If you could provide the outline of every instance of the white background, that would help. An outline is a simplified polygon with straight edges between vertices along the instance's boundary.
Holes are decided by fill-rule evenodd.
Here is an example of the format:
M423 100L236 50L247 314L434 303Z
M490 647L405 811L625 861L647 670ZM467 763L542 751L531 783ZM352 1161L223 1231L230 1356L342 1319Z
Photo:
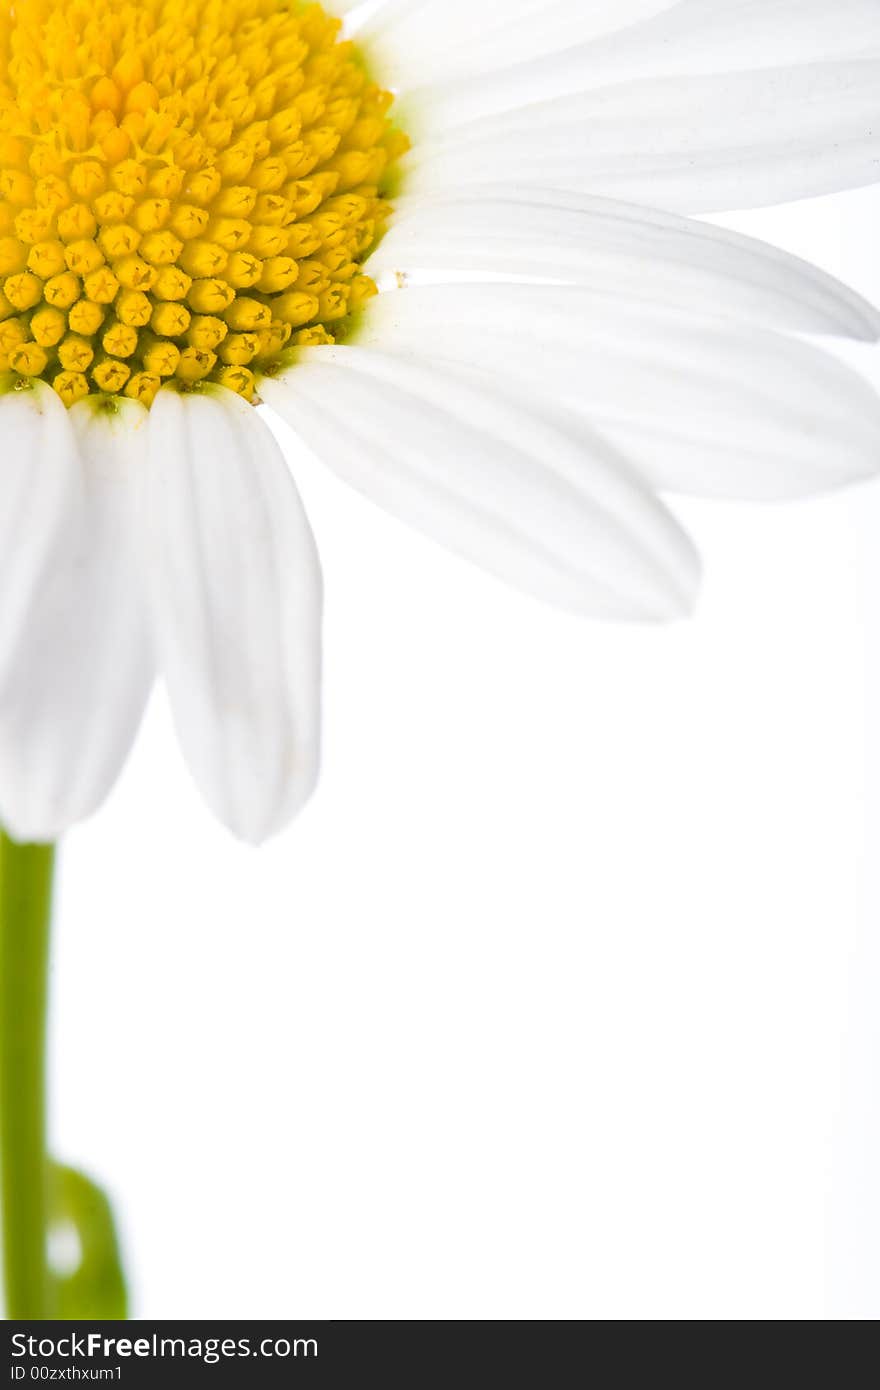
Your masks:
M56 1152L108 1185L120 1217L136 1317L807 1319L878 1316L880 1225L871 1193L880 1180L878 1036L871 1043L871 1008L880 991L864 853L880 844L880 756L865 773L869 731L880 723L880 684L865 657L880 654L880 490L772 509L681 503L706 559L705 591L697 620L665 630L604 628L561 616L510 593L372 509L316 466L298 476L322 550L327 587L325 768L318 796L291 830L260 852L240 847L203 812L178 757L162 697L154 703L129 768L105 809L65 843L59 881L52 1014L52 1128ZM737 220L880 296L880 197L862 192Z

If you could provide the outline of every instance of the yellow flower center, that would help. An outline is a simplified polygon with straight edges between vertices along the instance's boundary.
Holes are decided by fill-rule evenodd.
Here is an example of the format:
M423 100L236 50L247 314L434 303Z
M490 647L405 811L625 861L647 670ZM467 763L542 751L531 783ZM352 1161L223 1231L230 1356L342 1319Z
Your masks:
M219 382L251 400L258 375L270 369L287 344L332 342L343 334L351 314L376 290L360 265L376 241L391 207L385 195L389 167L409 143L387 118L392 96L372 83L352 43L339 41L339 23L316 4L279 0L0 0L0 370L49 381L68 406L89 393L125 394L149 405L163 382Z

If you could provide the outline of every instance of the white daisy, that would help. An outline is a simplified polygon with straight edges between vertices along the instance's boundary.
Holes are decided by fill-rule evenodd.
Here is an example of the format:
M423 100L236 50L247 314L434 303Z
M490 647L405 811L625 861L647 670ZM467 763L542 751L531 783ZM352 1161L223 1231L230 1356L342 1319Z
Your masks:
M16 837L47 841L100 804L130 748L154 677L165 680L184 756L208 804L237 835L257 841L284 825L312 790L318 764L320 576L313 540L288 469L255 403L277 410L306 446L376 502L509 581L579 613L638 621L686 613L698 582L695 552L657 492L760 498L794 497L868 477L880 461L880 404L858 375L799 334L880 337L879 315L841 285L793 258L685 215L822 193L876 179L880 152L880 4L871 0L429 0L326 6L349 16L353 47L322 7L280 0L16 0L0 10L0 366L7 372L0 404L0 819Z

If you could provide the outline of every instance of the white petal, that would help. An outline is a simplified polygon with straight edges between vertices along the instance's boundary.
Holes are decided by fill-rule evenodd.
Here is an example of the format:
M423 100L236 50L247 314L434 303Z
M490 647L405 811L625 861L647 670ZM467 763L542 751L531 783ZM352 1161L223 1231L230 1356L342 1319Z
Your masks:
M532 409L525 409L450 370L442 370L354 347L323 347L303 351L285 376L261 384L262 396L332 468L371 499L465 557L543 599L580 613L616 618L665 619L678 616L692 606L698 569L691 546L669 514L632 479L622 461L599 439L572 436L563 423Z
M67 413L58 401L64 419L53 432L59 458L73 479L65 523L56 534L54 552L29 600L25 625L11 649L14 657L0 682L0 817L17 839L51 840L98 807L114 782L133 741L151 683L152 662L136 557L133 509L137 476L144 463L146 411L131 400L116 402L110 411L85 400ZM38 477L47 475L36 454L33 461Z
M372 300L358 329L358 342L435 360L489 365L504 376L571 408L625 451L654 487L703 495L763 499L808 495L873 476L880 465L880 399L860 375L812 345L770 332L652 305L627 305L618 297L576 287L477 284L466 286L434 286L385 293Z
M556 98L475 121L459 129L418 140L408 158L408 192L455 190L506 180L596 194L681 211L704 212L784 201L875 181L880 160L880 62L856 61L632 82Z
M469 65L418 92L418 105L424 107L432 128L446 131L480 117L521 108L540 101L618 84L669 77L682 77L880 57L880 9L875 0L840 0L832 6L823 0L713 0L681 0L645 22L627 27L591 43L560 41L546 57L537 56L541 48L523 46L518 63L468 77Z
M3 445L0 472L0 674L7 668L38 592L55 559L61 536L70 523L72 511L80 502L81 478L76 464L77 450L67 412L57 394L43 382L35 382L30 390L12 390L0 395L0 439Z
M577 284L613 293L632 303L655 301L798 331L831 333L872 341L880 335L880 314L860 296L812 265L756 240L686 218L600 198L514 188L433 199L403 198L396 203L393 224L369 262L370 275L395 279L413 272L461 272L471 277L480 272L497 279L504 274Z
M540 54L556 52L649 17L672 6L673 0L475 0L389 0L376 14L359 27L358 39L367 49L373 70L385 80L406 90L427 82L454 78L471 73L482 73Z
M273 438L255 410L228 391L180 395L168 389L160 392L150 411L148 480L145 504L156 642L183 754L204 798L222 821L239 837L255 843L282 827L308 798L317 777L319 732L320 572L312 535L294 485Z

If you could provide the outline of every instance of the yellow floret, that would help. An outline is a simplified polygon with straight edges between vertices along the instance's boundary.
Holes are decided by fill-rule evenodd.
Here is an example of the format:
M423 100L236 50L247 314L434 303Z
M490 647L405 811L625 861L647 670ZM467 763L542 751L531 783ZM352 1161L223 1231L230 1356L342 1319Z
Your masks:
M391 211L382 186L390 164L404 153L408 141L389 121L390 95L374 84L353 44L340 42L338 20L304 0L49 0L18 0L0 10L0 368L49 381L68 406L90 392L123 392L149 406L163 381L216 381L252 401L257 382L251 362L268 371L289 343L334 342L375 288L361 267Z

